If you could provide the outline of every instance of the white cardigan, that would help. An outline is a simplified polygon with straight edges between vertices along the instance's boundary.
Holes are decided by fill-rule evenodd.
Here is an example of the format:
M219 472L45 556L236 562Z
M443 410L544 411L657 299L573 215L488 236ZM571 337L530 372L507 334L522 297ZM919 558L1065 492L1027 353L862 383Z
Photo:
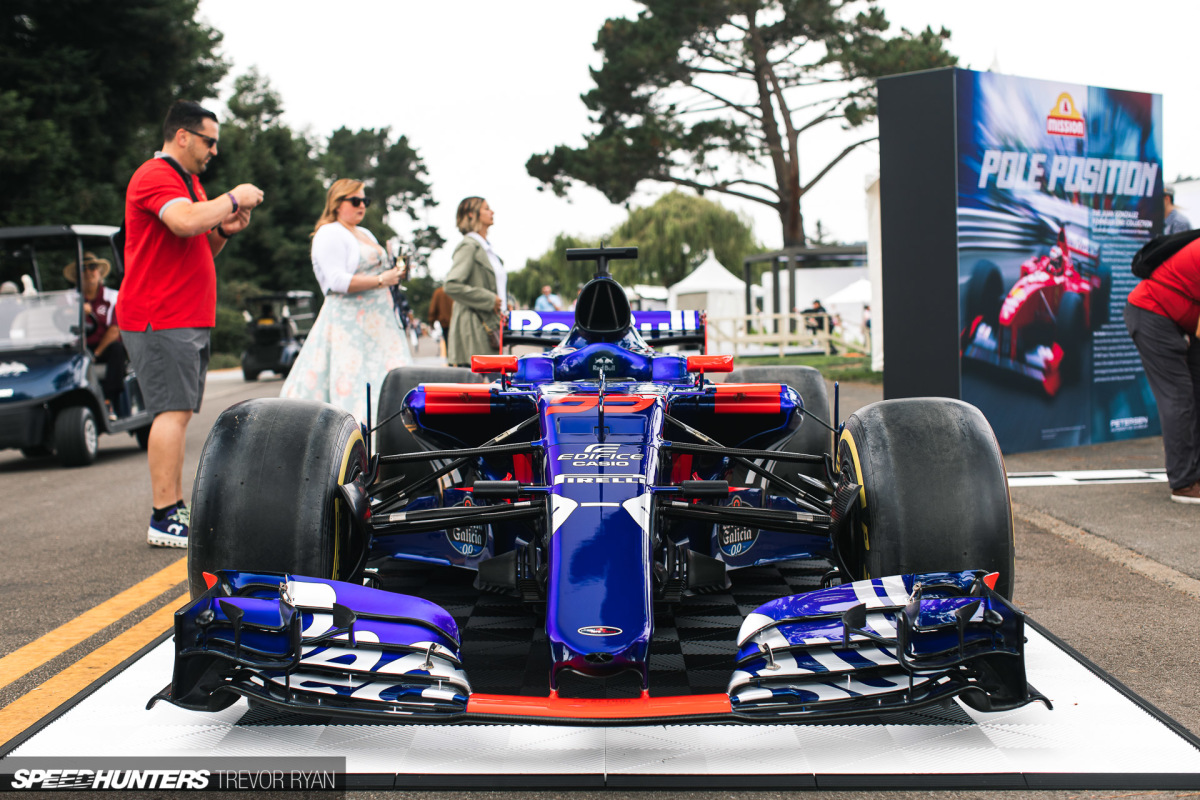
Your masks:
M313 270L324 294L332 292L347 293L352 276L356 274L361 256L361 242L340 223L332 222L319 227L312 241L312 251ZM377 243L375 237L366 228L357 228L373 242Z

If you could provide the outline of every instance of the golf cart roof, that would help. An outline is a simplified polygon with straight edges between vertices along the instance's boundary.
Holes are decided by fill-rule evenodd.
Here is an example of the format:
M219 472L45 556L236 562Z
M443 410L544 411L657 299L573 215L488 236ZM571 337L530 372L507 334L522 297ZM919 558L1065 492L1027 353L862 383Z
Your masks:
M117 232L118 227L109 225L91 225L82 224L78 225L30 226L0 228L0 240L41 238L59 236L67 237L82 236L99 236L110 237Z

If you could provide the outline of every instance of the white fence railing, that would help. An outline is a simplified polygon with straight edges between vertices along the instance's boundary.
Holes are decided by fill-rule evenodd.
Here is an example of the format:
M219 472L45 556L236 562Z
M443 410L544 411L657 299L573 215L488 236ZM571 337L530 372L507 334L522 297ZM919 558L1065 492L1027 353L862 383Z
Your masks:
M870 354L870 330L857 324L842 324L829 331L834 318L829 314L805 314L793 313L763 314L716 317L707 317L709 352L738 355L777 348L779 356L784 356L788 349L816 349L827 354L851 352Z

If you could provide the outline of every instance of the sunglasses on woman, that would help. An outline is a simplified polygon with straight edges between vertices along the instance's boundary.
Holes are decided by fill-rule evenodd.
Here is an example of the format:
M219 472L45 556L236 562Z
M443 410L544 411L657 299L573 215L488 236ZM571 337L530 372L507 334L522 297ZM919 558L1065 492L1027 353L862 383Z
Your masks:
M368 197L346 197L344 199L352 204L356 208L361 206L368 207L371 205L371 199Z

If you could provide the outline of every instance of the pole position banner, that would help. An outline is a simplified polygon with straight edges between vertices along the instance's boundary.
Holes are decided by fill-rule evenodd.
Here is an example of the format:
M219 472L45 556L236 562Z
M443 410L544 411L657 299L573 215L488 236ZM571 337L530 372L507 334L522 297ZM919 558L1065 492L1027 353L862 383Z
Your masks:
M957 162L957 240L962 398L984 411L1006 452L1088 444L1160 433L1156 407L1122 316L1126 297L1137 281L1128 268L1136 249L1162 228L1161 96L962 70L954 70Z

